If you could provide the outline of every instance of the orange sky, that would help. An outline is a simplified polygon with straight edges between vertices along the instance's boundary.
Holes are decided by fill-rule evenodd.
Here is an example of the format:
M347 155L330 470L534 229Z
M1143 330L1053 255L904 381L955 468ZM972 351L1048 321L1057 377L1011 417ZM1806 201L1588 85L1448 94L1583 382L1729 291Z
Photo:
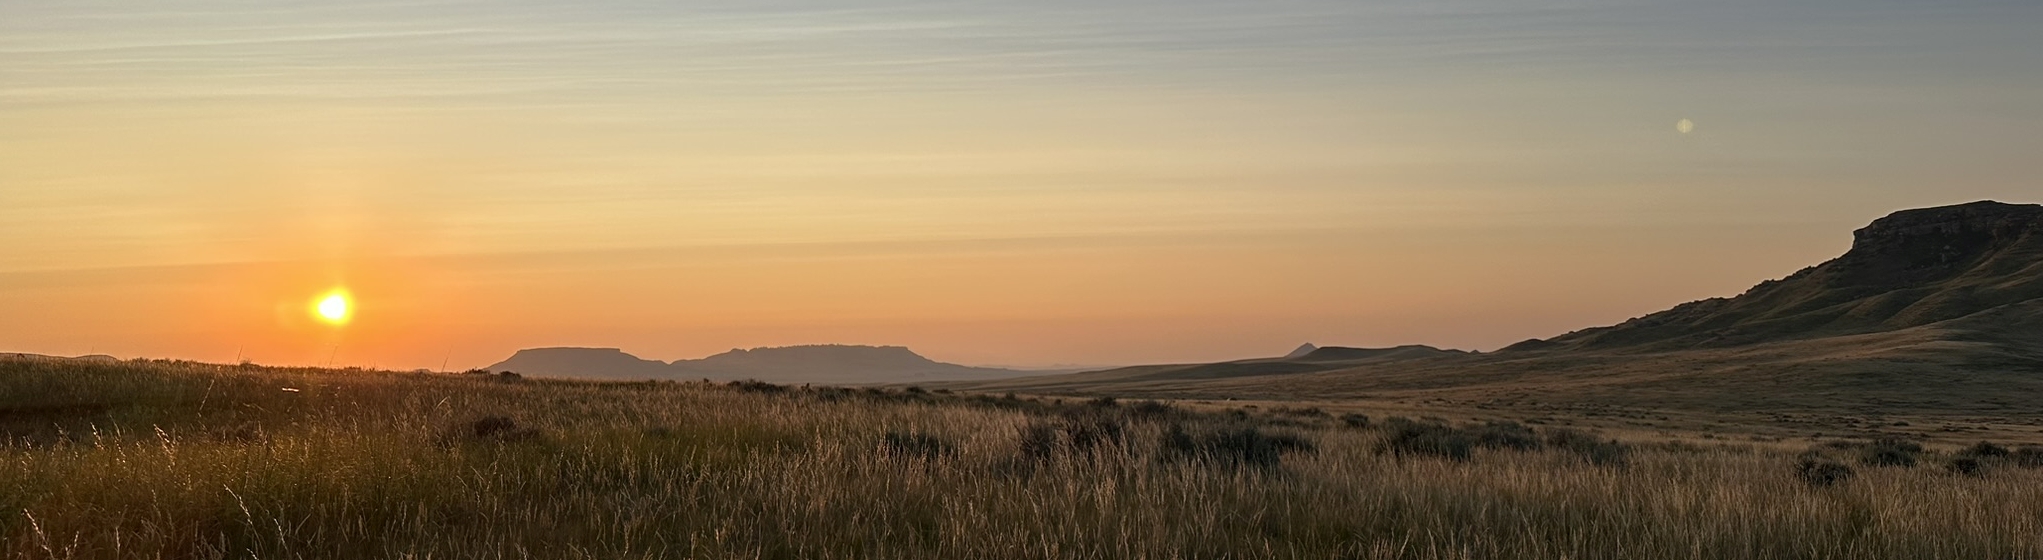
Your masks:
M694 358L734 347L824 343L907 345L935 359L974 364L1049 365L1218 360L1279 354L1297 345L1429 344L1478 350L1625 319L1696 298L1728 295L1843 252L1851 229L1895 209L1993 198L2034 202L2033 132L2043 121L2032 9L1996 4L1919 7L1716 5L1614 0L1599 10L1564 4L1290 1L1268 5L1059 3L1015 7L874 3L855 9L804 1L770 7L583 3L276 4L9 3L0 15L0 351L439 368L484 366L528 346L613 346L658 359ZM308 302L336 286L355 293L358 316L341 328L313 321Z

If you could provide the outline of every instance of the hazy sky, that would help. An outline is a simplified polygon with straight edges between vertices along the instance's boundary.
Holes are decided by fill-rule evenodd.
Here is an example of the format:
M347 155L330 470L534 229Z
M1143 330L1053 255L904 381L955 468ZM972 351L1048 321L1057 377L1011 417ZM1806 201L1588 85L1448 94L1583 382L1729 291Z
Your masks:
M992 364L1117 363L1212 360L1279 354L1302 342L1348 345L1430 344L1479 350L1624 319L1701 297L1727 296L1843 252L1853 228L1895 209L1987 199L2043 201L2036 140L2043 113L2043 2L2016 1L1527 1L537 2L23 1L0 2L0 351L374 365L388 367L482 366L525 346L616 346L653 359L696 357L734 347L828 342L907 345L939 360ZM356 294L358 317L343 329L313 323L306 302L339 285Z

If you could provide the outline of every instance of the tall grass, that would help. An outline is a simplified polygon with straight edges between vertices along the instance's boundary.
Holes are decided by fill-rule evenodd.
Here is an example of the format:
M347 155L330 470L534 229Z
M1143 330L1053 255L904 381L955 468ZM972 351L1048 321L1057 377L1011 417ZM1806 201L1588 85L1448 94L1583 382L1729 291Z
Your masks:
M1621 463L1598 463L1566 447L1473 446L1465 460L1385 451L1386 431L1329 417L1269 419L1110 403L1055 406L1016 399L828 389L774 391L697 383L614 384L132 362L108 364L15 360L0 363L0 558L1465 558L1992 559L2043 558L2043 472L2009 465L1974 477L1932 467L1864 469L1844 484L1815 488L1796 477L1794 452L1756 448L1635 445Z

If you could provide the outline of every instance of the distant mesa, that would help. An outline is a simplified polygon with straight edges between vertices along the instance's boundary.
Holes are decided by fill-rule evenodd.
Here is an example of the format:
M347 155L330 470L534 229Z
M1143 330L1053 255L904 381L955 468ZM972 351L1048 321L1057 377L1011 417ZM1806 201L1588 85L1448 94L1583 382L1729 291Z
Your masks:
M514 371L522 374L552 377L625 380L676 379L756 380L780 383L820 383L833 384L896 383L948 380L980 380L1024 375L1028 372L995 368L982 368L937 362L897 346L811 345L769 348L736 349L705 358L667 362L639 358L615 348L540 348L520 350L509 359L486 368L491 371Z
M1464 355L1468 352L1457 350L1445 350L1425 345L1407 345L1389 348L1369 348L1323 347L1291 359L1310 362L1334 362L1364 360L1395 360Z
M642 359L628 354L617 348L552 347L520 350L508 359L486 368L493 372L513 371L523 374L559 377L582 377L616 379L651 379L671 376L670 365L666 362Z
M1392 360L1464 355L1469 353L1461 350L1447 350L1425 345L1408 345L1384 348L1364 348L1333 346L1321 347L1309 343L1303 345L1280 359L1286 361L1309 362L1339 362L1361 360Z
M1763 282L1737 297L1701 300L1607 327L1587 329L1545 340L1513 345L1506 350L1636 349L1661 351L1718 348L1895 331L1964 320L1995 309L2043 299L2043 205L1987 202L1897 212L1856 231L1853 247L1843 256L1774 281ZM1998 326L1953 324L1943 326L1994 329Z

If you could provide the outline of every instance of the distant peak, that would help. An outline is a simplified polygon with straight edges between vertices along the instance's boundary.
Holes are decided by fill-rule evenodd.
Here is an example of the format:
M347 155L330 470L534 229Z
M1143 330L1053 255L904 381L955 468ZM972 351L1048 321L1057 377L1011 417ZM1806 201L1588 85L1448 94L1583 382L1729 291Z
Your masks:
M1289 359L1293 359L1303 357L1310 354L1320 348L1311 343L1306 343L1301 345L1291 352L1285 355L1284 358Z

